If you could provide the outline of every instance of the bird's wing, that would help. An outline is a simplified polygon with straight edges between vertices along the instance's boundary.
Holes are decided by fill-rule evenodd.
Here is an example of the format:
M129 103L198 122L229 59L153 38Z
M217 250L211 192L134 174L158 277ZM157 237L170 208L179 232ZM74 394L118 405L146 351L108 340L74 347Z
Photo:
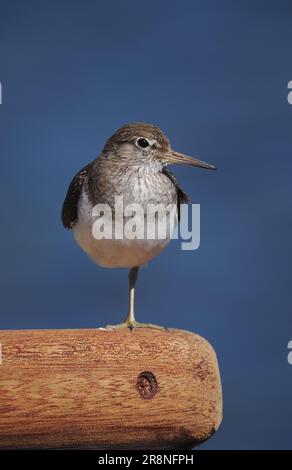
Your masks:
M93 162L91 162L80 170L74 177L69 186L63 205L61 215L62 222L65 228L71 229L77 221L78 215L78 204L79 198L81 194L84 181L88 174Z
M188 195L182 188L178 182L174 174L166 167L164 167L162 171L163 174L169 178L174 185L176 189L177 195L177 204L178 216L178 220L180 220L180 204L187 204L191 201Z

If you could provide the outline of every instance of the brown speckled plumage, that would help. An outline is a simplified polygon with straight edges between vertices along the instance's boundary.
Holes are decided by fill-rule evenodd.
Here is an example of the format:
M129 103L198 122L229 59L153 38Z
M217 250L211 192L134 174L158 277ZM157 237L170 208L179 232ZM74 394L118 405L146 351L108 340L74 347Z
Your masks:
M131 142L137 137L144 137L150 139L155 139L158 143L163 151L167 151L169 145L169 141L160 129L156 126L151 124L141 123L137 123L133 124L127 124L123 126L114 133L107 141L104 148L103 152L107 152L112 150L115 146L120 144L124 142Z
M78 203L82 190L84 182L88 175L93 164L93 161L80 170L74 177L71 182L68 189L63 205L61 215L62 222L65 228L71 229L74 224L78 218Z

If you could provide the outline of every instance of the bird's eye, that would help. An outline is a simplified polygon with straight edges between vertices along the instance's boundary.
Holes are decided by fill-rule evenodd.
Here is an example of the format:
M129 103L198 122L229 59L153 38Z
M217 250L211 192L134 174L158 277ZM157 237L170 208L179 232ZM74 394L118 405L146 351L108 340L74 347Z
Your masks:
M144 138L140 138L138 139L137 140L137 145L141 148L145 148L149 146L150 144L148 140Z

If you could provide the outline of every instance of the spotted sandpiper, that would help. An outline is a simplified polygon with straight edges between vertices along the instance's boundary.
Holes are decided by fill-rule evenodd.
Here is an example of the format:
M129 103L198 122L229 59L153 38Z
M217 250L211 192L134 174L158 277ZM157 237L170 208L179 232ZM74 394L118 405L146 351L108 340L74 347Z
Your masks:
M62 221L65 228L72 229L75 238L80 247L85 251L94 262L101 266L111 268L129 268L129 309L127 317L123 323L112 328L124 328L148 327L161 328L155 325L138 323L135 319L134 308L134 292L139 268L144 265L160 253L167 245L171 237L169 230L164 238L147 239L147 235L143 239L131 238L97 238L93 236L93 227L95 219L93 209L99 204L109 206L114 212L116 197L122 197L125 205L134 203L139 204L146 210L146 206L150 204L158 204L165 208L171 206L175 207L175 224L179 219L181 204L189 203L189 198L177 181L174 175L167 167L172 164L183 164L215 170L215 166L172 150L169 140L159 128L150 124L140 123L126 124L118 130L108 139L100 156L81 169L74 177L68 189L62 210ZM126 217L122 217L122 226L126 225Z

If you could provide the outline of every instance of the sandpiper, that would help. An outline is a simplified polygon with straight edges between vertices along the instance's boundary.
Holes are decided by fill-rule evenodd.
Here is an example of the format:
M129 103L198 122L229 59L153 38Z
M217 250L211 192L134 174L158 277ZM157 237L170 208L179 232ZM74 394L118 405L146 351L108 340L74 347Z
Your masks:
M101 204L114 210L116 197L122 197L125 205L136 203L141 205L145 209L148 204L159 204L166 208L170 206L175 206L175 223L179 221L180 211L180 205L188 203L189 198L168 168L170 164L183 164L215 170L215 166L172 150L169 140L159 128L151 124L139 123L125 124L108 139L100 156L95 159L79 171L74 177L68 189L62 208L62 221L65 228L72 229L76 241L95 263L101 266L111 268L129 268L129 309L127 317L123 323L112 328L124 328L148 327L161 328L155 325L138 323L135 319L134 308L134 292L139 268L147 263L161 252L167 245L171 237L171 228L164 238L147 239L127 238L97 238L93 236L94 214L93 208ZM127 217L123 217L122 224L126 224ZM156 223L160 224L159 217Z

